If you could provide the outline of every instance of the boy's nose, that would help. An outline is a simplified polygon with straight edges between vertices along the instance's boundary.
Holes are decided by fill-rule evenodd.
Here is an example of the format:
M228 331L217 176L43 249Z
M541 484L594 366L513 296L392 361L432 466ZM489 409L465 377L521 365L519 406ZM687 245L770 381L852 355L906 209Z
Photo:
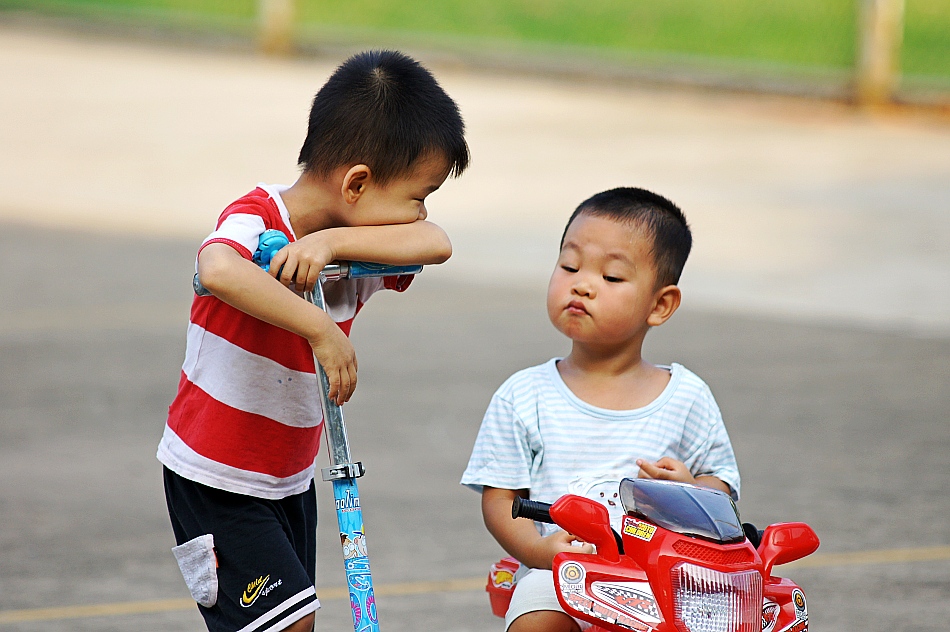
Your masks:
M579 280L573 284L572 289L572 293L576 295L581 296L593 297L593 290L591 284L588 283L582 280Z

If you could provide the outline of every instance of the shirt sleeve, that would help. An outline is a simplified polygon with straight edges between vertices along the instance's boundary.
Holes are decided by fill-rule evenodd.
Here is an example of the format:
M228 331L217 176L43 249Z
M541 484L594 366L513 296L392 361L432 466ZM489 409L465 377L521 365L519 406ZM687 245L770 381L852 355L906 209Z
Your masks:
M530 489L531 485L532 454L525 425L516 412L510 400L496 392L485 414L467 467L460 483L480 493L485 485L504 489Z
M740 490L740 477L733 449L719 407L708 387L704 387L700 396L690 412L690 416L695 416L694 421L705 431L699 434L699 441L685 461L693 476L714 476L729 485L733 499L738 501Z
M246 259L251 259L258 246L261 234L266 230L265 222L262 216L253 212L249 207L245 209L230 209L223 214L215 231L206 238L199 248L199 252L208 245L214 243L225 243L233 248Z

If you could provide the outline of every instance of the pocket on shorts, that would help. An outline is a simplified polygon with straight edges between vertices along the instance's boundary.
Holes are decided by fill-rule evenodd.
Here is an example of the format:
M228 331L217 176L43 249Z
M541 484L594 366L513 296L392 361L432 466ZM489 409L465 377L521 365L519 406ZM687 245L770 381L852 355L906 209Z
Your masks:
M194 600L200 605L207 608L214 606L217 600L218 584L214 546L213 535L207 534L193 539L172 549L186 584Z

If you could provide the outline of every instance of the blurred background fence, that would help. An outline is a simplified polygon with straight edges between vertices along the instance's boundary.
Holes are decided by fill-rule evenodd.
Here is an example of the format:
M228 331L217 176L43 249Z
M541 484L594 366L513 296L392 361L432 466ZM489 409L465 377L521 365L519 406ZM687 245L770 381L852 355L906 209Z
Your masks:
M0 0L0 17L31 15L141 29L190 31L259 44L271 53L369 46L392 46L427 51L470 62L532 67L550 71L579 72L831 96L867 103L897 101L950 102L950 0L476 0L21 0Z

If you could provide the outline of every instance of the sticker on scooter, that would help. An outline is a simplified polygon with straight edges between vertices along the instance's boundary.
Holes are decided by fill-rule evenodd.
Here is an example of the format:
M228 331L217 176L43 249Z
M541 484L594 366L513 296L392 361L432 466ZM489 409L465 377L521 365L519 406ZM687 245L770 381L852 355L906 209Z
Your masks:
M353 559L367 556L367 549L364 535L360 530L353 533L352 538L349 534L343 533L340 534L344 557L345 560Z
M609 603L614 603L621 608L637 616L645 616L655 623L660 623L660 613L648 583L644 582L628 583L618 583L596 582L592 584L594 595Z
M627 515L624 519L623 533L625 534L648 542L652 540L657 528L655 525L649 523Z

